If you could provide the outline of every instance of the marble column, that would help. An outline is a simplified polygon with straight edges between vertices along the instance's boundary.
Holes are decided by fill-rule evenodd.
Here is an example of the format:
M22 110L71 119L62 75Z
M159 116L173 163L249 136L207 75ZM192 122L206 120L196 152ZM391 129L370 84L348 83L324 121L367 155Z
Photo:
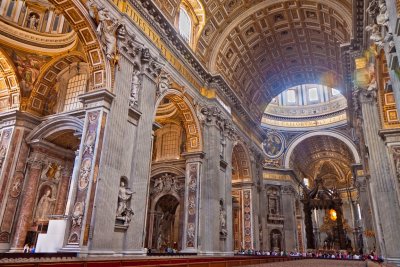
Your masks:
M199 253L205 255L232 255L232 244L233 240L232 221L232 204L231 173L231 156L233 148L231 139L228 128L229 124L228 116L223 113L217 106L209 105L211 106L204 106L201 110L201 119L203 122L203 134L205 158L203 162L203 172L201 184L200 203L199 240ZM226 235L220 235L221 222L220 218L221 208L221 201L226 213Z
M61 180L59 186L60 190L59 188L58 198L54 212L55 215L64 215L65 211L66 204L68 200L68 198L67 200L69 188L71 177L71 168L66 166L65 166L63 171L62 172Z
M400 45L399 26L399 16L398 3L397 5L398 0L386 0L387 10L389 17L387 28L387 32L385 28L385 32L391 33L393 37L393 43L383 41L383 45L384 53L386 58L390 80L394 95L396 100L397 109L400 113L400 80L398 75L399 67ZM391 44L394 44L395 49L391 49Z
M398 240L400 240L400 207L398 202L395 179L396 175L390 165L387 149L383 141L378 134L380 129L380 119L378 107L376 100L376 92L373 90L360 89L360 99L362 111L364 136L369 153L370 181L370 195L372 204L373 216L375 223L375 233L379 243L380 253L390 262L400 262L400 252L398 249Z
M93 217L95 206L95 197L99 180L99 168L102 151L108 112L114 96L107 90L104 89L90 92L80 96L80 100L84 103L86 110L85 122L79 150L79 161L76 161L79 167L78 179L74 182L72 191L77 193L73 196L72 207L69 214L69 221L67 225L65 245L62 250L78 252L82 256L87 255L94 227Z
M376 245L376 241L375 236L369 236L373 232L374 226L374 220L370 219L372 215L371 201L371 197L369 193L370 191L369 178L364 176L359 176L361 177L357 177L357 185L359 193L359 202L361 213L361 219L360 223L359 223L361 227L360 232L362 233L363 241L363 252L368 253L373 250Z
M35 154L28 160L29 168L26 174L24 187L23 188L23 196L21 202L22 204L20 209L18 218L17 223L15 228L15 232L11 247L10 252L22 252L28 230L33 218L33 212L35 205L35 198L40 177L41 171L43 164L42 159L37 158Z
M155 119L154 115L156 110L156 98L157 84L153 77L143 73L141 81L142 87L139 108L142 114L138 123L136 131L135 145L131 155L130 187L135 193L133 200L134 204L132 208L134 212L133 222L130 225L124 237L124 249L123 253L126 255L145 255L144 246L149 205L150 175L151 169L152 155L153 123Z
M284 243L285 245L284 249L287 251L294 251L296 248L296 240L297 236L296 225L296 221L294 204L294 200L295 190L291 185L281 187L282 203L282 207L284 208L283 212L284 216L283 233L285 239Z
M184 226L182 248L182 252L194 253L198 253L198 240L199 216L201 216L199 208L199 201L201 189L202 162L204 155L202 152L194 152L190 153L185 153L184 156L186 159L186 169L185 190L185 194L184 221Z

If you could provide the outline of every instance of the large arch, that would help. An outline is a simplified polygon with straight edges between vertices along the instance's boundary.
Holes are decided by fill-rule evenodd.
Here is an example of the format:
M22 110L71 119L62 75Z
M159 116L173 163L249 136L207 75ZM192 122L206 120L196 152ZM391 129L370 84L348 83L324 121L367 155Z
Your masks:
M163 93L159 96L156 102L156 107L160 106L160 104L163 99L168 98L175 104L178 109L182 114L184 119L183 123L186 131L187 139L187 146L188 152L197 152L202 151L203 145L202 135L201 130L200 124L196 115L193 105L189 99L184 93L177 89L170 88ZM156 118L157 108L156 108L152 117Z
M61 55L54 58L44 65L35 85L30 95L28 104L27 109L40 115L46 112L46 106L50 104L51 100L57 102L57 89L55 88L56 82L57 84L59 74L63 72L68 68L71 68L71 65L75 63L87 63L88 60L84 53L77 51L72 51L67 54ZM54 99L50 99L54 93L55 95Z
M251 181L252 179L252 173L250 159L249 152L246 146L240 141L236 142L233 148L232 155L232 166L235 172L233 173L232 174L232 178L233 182L238 181ZM234 179L237 178L239 179Z
M333 137L343 142L350 150L354 158L354 160L356 164L360 164L361 163L361 159L357 149L355 145L351 139L339 133L331 131L317 131L315 132L311 132L304 134L297 138L290 144L289 145L287 150L285 154L284 163L284 167L288 169L290 168L290 159L292 154L294 150L300 143L308 138L316 136L328 136Z
M97 27L91 18L88 11L81 1L77 0L48 0L52 3L59 9L74 29L82 43L84 50L88 55L89 61L92 71L89 81L94 91L96 89L106 88L112 91L112 75L111 66L104 54L103 46L96 33L96 29Z
M255 1L250 7L239 1L231 6L231 10L225 12L222 4L213 3L220 12L213 11L214 14L223 13L220 18L216 15L207 17L207 22L199 41L196 51L202 61L214 75L221 75L245 104L250 106L253 112L260 116L271 99L288 87L304 83L319 83L333 87L343 87L343 78L342 59L339 44L346 44L350 41L352 34L351 24L352 20L351 5L346 1L290 1L274 0L272 1Z
M43 140L52 135L59 132L66 131L74 131L76 136L81 136L83 131L84 122L76 117L68 116L64 116L62 117L58 117L52 118L43 122L34 129L30 133L26 138L27 143L31 143Z
M218 35L212 50L212 53L210 57L210 61L208 62L208 66L211 72L215 74L215 69L217 57L218 53L223 41L227 38L229 34L240 22L249 17L256 12L269 6L272 6L282 2L282 0L271 0L269 1L264 1L256 5L250 7L246 9L246 11L237 16L231 21L227 27L225 27L222 33ZM351 11L344 6L340 1L332 1L314 0L315 2L326 5L333 9L337 10L342 16L343 14L347 25L352 25L352 16Z
M16 73L15 67L12 61L7 54L0 48L0 85L2 93L0 93L0 110L4 111L11 108L17 108L19 107L21 95L19 82L18 77Z

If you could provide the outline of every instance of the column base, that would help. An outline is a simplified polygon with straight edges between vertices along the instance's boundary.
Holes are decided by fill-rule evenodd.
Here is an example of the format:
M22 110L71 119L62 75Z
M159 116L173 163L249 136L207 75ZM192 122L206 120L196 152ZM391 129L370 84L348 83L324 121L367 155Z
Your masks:
M8 243L1 243L0 246L0 253L2 253L9 252L10 248L10 245L12 244Z
M147 255L147 251L144 249L139 249L135 250L128 250L122 251L123 256L145 256Z
M199 253L198 249L192 248L188 248L184 249L178 252L181 253L197 253L195 254Z
M207 256L234 256L234 252L233 251L227 252L223 252L207 251L202 251L198 252L198 255Z
M23 248L10 248L8 252L11 253L22 253L23 252Z
M391 258L393 257L389 258L389 257L384 260L388 261L386 262L390 264L395 264L395 265L400 267L400 258Z
M104 256L109 257L119 256L115 251L107 250L91 250L86 252L86 255L90 257L100 257Z

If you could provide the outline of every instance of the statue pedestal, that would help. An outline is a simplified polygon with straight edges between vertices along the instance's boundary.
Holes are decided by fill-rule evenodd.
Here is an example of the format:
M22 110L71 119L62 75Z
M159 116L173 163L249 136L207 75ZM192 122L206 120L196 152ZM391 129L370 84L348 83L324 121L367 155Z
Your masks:
M61 220L51 220L49 221L48 230L46 234L40 233L38 237L36 248L36 252L47 252L45 253L54 252L58 252L63 246L66 229L67 221L67 219L63 219Z

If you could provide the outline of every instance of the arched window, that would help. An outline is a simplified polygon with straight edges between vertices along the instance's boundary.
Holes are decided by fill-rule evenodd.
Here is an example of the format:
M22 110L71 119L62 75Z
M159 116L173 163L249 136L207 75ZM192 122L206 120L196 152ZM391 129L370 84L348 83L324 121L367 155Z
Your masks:
M179 32L185 41L189 43L191 42L192 28L192 22L190 17L187 11L182 7L180 9L179 18L179 22L178 26L179 28Z
M79 95L84 93L85 91L87 80L87 75L85 74L79 74L69 79L66 93L64 106L63 111L69 111L78 109L83 107L82 103L79 101L78 97Z

